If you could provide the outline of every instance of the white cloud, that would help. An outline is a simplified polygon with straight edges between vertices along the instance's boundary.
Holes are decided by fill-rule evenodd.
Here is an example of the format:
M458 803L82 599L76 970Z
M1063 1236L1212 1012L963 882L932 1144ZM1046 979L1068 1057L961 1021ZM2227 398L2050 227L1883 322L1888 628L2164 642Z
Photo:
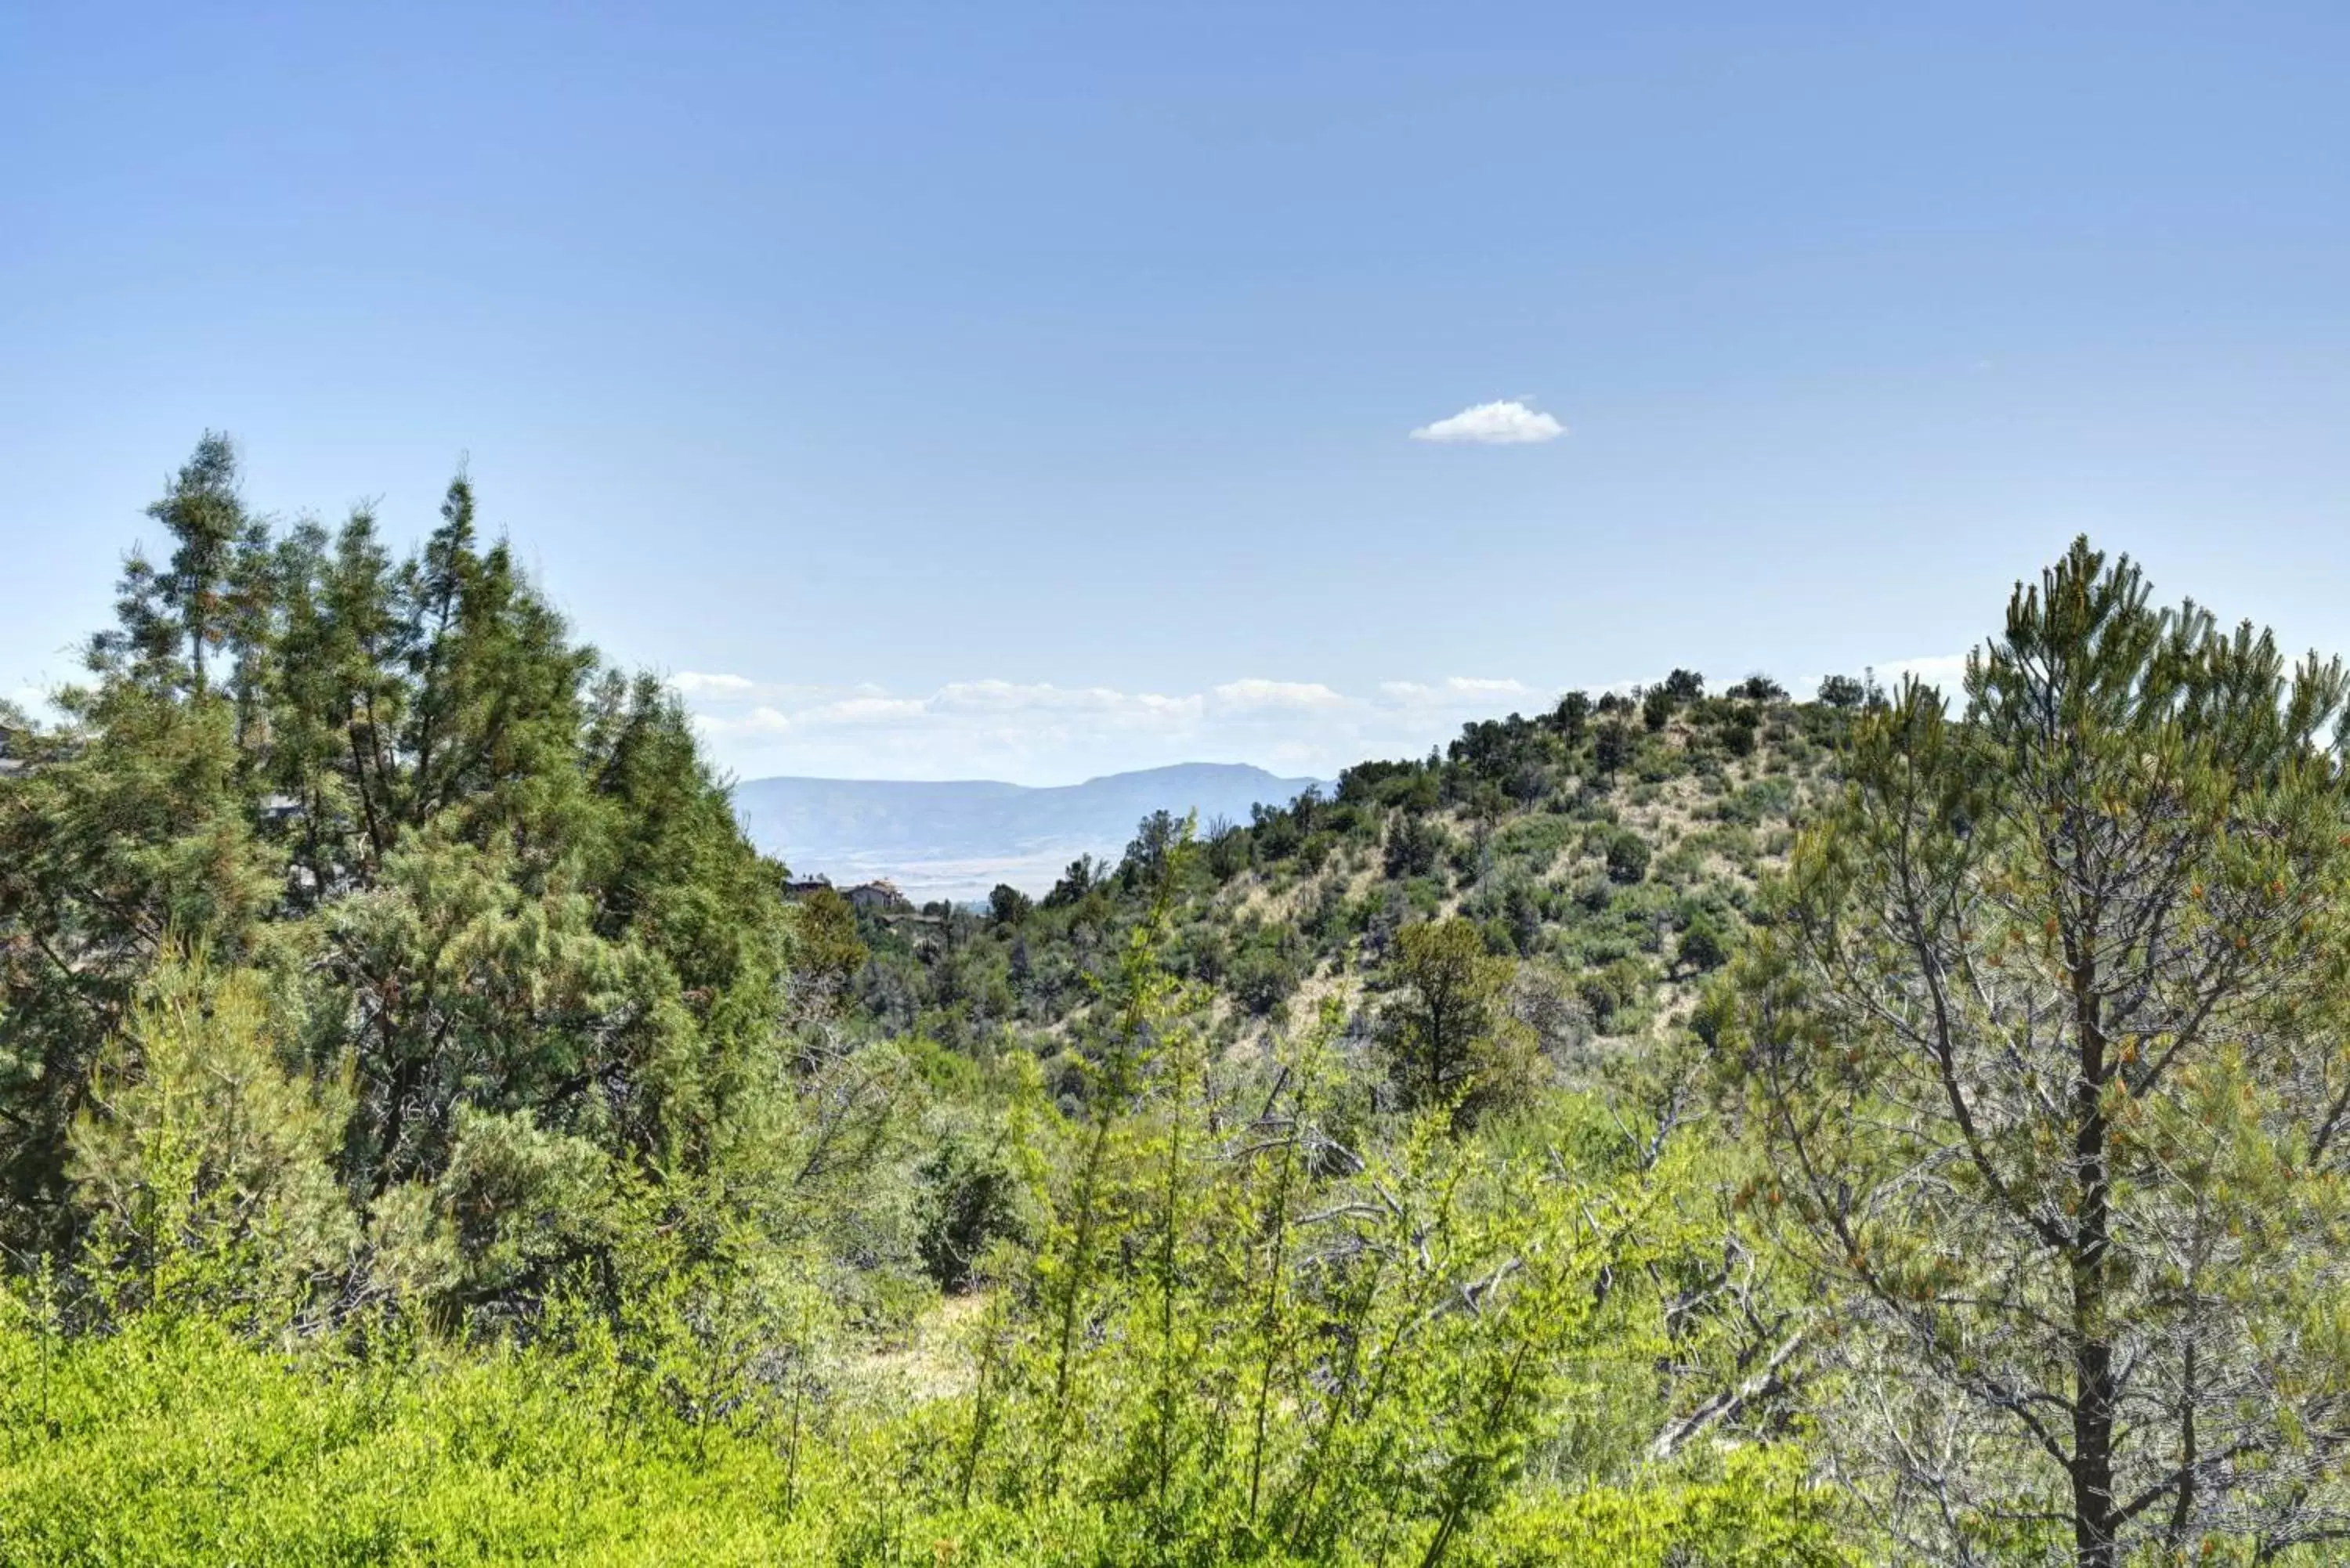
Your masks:
M928 704L920 699L901 699L884 696L858 695L816 707L803 715L804 722L861 724L898 721L918 717L928 711Z
M1435 684L1413 681L1395 680L1381 682L1378 691L1390 703L1409 707L1426 707L1466 704L1492 710L1497 717L1503 707L1530 698L1547 701L1548 694L1513 678L1477 678L1455 676Z
M1349 700L1326 685L1319 682L1295 682L1251 678L1218 685L1211 693L1220 707L1229 711L1328 709L1346 706Z
M1037 711L1133 717L1197 715L1200 698L1173 698L1156 693L1126 693L1102 687L1073 688L1044 683L1014 683L994 679L945 685L926 702L929 709L941 712L1003 713Z
M1519 400L1505 400L1474 405L1456 414L1411 431L1413 440L1441 443L1524 444L1546 442L1565 435L1566 430L1554 416L1533 409Z
M748 696L757 690L757 683L738 674L680 671L669 677L668 685L685 698L719 698Z

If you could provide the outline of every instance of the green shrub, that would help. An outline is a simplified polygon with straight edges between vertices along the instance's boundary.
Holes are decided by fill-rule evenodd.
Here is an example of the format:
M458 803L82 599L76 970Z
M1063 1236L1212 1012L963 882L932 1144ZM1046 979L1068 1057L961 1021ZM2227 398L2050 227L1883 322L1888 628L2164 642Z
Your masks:
M1690 919L1680 933L1677 950L1679 961L1688 968L1701 972L1717 969L1728 960L1728 943L1717 924L1701 911Z
M1429 875L1435 870L1450 839L1440 826L1422 815L1400 813L1390 824L1386 837L1383 859L1385 875L1391 879L1407 879Z
M1606 849L1606 861L1608 877L1613 882L1627 885L1638 883L1647 876L1651 852L1646 838L1628 831L1618 831L1608 837Z
M1711 1467L1640 1477L1629 1485L1601 1487L1526 1501L1496 1519L1490 1542L1476 1561L1492 1568L1680 1568L1690 1563L1723 1568L1855 1568L1863 1560L1846 1548L1834 1494L1808 1481L1800 1450L1786 1447L1734 1449Z
M1025 1244L1032 1233L1035 1199L1001 1134L957 1121L949 1125L917 1168L914 1209L916 1247L926 1271L943 1289L963 1290L972 1283L989 1250L999 1243Z

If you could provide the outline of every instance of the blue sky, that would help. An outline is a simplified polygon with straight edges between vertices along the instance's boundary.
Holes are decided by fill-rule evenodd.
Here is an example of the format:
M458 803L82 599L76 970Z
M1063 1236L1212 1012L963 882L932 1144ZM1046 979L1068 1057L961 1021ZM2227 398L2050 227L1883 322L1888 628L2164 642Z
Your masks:
M1314 772L1424 745L1467 717L1683 666L1787 678L1954 654L1993 627L2009 587L2081 531L2146 559L2160 589L2273 622L2292 643L2350 649L2350 8L2334 5L1043 5L0 7L0 693L63 679L163 477L208 425L241 440L253 503L288 516L376 498L395 534L421 534L459 458L549 590L609 657L675 673L738 771L1062 780L1189 757ZM1555 439L1504 444L1411 439L1470 408L1513 400L1564 427Z

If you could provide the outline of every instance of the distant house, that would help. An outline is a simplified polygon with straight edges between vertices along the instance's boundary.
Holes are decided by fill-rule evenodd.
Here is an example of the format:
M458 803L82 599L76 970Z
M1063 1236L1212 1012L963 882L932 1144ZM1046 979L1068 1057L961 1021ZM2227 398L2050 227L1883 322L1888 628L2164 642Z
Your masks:
M907 914L912 911L913 905L890 881L884 879L837 889L827 877L819 876L808 878L789 880L783 887L787 898L802 898L819 891L837 891L857 911L879 915Z
M0 777L25 771L26 761L16 754L22 732L6 725L0 725Z
M912 907L910 903L889 880L882 879L850 888L845 895L853 907L861 912L883 914L910 910Z

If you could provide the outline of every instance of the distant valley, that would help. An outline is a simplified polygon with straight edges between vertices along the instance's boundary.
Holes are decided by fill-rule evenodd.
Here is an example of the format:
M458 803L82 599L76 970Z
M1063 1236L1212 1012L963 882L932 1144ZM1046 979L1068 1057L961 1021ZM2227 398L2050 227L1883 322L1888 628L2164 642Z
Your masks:
M989 781L918 782L778 777L742 781L733 792L736 812L748 836L764 850L783 859L796 877L825 876L842 885L886 877L915 901L982 899L999 882L1038 895L1080 854L1118 857L1142 816L1154 810L1197 811L1202 825L1221 816L1245 823L1253 805L1284 805L1319 780L1281 777L1246 764L1188 763L1105 776L1068 786L1032 787Z

